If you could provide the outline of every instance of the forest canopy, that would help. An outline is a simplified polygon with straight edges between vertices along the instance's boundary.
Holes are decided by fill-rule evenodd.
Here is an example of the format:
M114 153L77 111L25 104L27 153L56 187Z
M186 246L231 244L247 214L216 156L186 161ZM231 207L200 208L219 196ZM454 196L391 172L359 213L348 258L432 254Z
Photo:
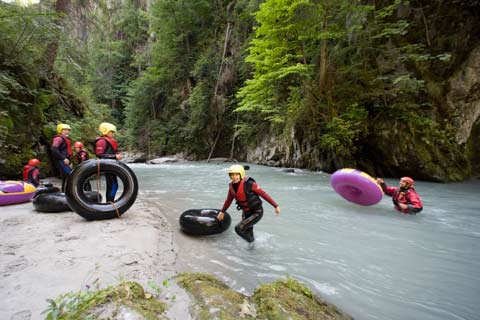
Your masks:
M458 142L458 114L446 102L451 80L474 50L479 40L479 1L444 1L252 0L211 1L203 0L110 0L92 1L51 0L25 6L17 2L0 2L0 167L1 177L15 177L29 158L36 157L47 163L50 157L48 147L57 122L71 123L73 140L93 141L98 133L96 129L102 120L117 124L121 149L144 153L145 158L180 153L193 160L224 157L275 165L303 167L330 172L342 167L354 167L378 174L394 176L413 174L420 178L440 181L461 180L478 173L478 157L473 156L479 148L472 136L480 132L473 123L466 142Z

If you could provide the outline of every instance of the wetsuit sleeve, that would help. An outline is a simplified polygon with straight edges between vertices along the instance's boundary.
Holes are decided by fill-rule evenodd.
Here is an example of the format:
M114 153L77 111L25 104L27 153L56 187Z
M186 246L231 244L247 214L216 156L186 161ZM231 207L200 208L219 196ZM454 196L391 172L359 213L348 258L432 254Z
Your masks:
M392 187L388 186L384 183L381 183L380 185L383 191L386 195L391 196L393 195L397 188L398 187Z
M271 204L274 208L278 207L278 205L264 190L260 188L256 182L255 181L252 185L252 191L254 192Z
M232 202L234 198L230 191L229 191L227 195L227 197L221 210L223 212L224 212L228 209Z
M98 157L104 159L116 159L116 155L114 154L105 154L106 149L107 145L107 141L103 139L99 139L96 143L95 148L95 152L97 156Z
M62 144L63 143L63 139L59 137L55 137L52 142L51 150L53 155L55 159L59 160L63 160L66 158L58 149Z

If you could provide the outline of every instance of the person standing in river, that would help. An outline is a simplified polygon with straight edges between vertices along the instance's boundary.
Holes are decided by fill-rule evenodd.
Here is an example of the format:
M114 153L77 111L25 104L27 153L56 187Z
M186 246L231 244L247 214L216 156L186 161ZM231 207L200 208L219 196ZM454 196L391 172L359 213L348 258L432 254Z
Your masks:
M69 125L61 123L62 124L58 124L56 129L57 133L52 140L51 150L55 166L59 169L62 179L62 192L66 191L65 190L65 183L67 178L71 172L72 168L71 160L72 158L72 154L71 143L69 139L70 132L71 128Z
M399 187L391 187L386 185L383 179L377 177L377 182L381 187L385 194L392 197L392 199L395 209L405 214L409 214L414 215L422 211L423 207L422 201L417 193L413 187L414 181L411 177L402 177L399 183Z
M217 217L221 221L224 217L224 213L229 207L234 199L236 200L238 210L242 209L242 219L235 227L236 233L245 240L250 243L254 241L253 226L263 218L263 210L261 197L271 204L275 208L275 212L277 216L280 214L280 208L276 202L263 190L258 185L253 178L245 176L245 169L240 165L233 165L229 168L228 173L232 182L230 182L227 197L222 208Z

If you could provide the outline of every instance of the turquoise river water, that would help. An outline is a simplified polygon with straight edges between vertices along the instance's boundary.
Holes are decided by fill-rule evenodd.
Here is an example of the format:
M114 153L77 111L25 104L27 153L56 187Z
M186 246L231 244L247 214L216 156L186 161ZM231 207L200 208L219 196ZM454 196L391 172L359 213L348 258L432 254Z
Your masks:
M255 227L256 242L252 247L234 233L233 226L240 220L240 213L232 205L228 211L232 217L232 226L224 233L212 236L194 237L183 234L179 229L178 218L183 211L193 208L221 208L226 196L229 179L227 173L228 164L186 163L155 165L137 164L131 165L138 176L141 194L162 208L174 230L175 240L179 247L179 265L184 271L207 272L214 274L238 291L250 294L258 284L290 276L306 284L315 292L358 319L390 319L394 320L413 319L480 319L480 180L449 184L440 184L417 181L415 186L424 203L424 210L416 216L403 215L395 212L390 198L386 197L376 206L364 207L348 202L336 194L330 185L330 174L297 170L293 173L287 173L278 168L251 165L247 175L254 177L261 187L279 203L282 211L277 218L271 206L264 201L264 217ZM385 179L388 184L397 185L399 180Z

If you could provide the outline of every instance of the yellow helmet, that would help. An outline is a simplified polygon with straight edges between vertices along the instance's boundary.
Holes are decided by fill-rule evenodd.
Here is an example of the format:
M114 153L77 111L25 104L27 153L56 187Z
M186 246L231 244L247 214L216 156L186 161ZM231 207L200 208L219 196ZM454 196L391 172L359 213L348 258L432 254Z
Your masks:
M102 135L104 135L109 134L107 133L111 131L115 132L117 131L116 126L112 125L114 124L103 122L105 123L101 123L99 127L99 130Z
M56 130L58 134L61 134L62 130L66 129L71 130L71 127L69 125L61 123L62 124L58 124Z
M245 175L245 170L243 166L241 165L234 165L230 166L230 167L227 174L236 173L240 174L241 179L244 179Z

